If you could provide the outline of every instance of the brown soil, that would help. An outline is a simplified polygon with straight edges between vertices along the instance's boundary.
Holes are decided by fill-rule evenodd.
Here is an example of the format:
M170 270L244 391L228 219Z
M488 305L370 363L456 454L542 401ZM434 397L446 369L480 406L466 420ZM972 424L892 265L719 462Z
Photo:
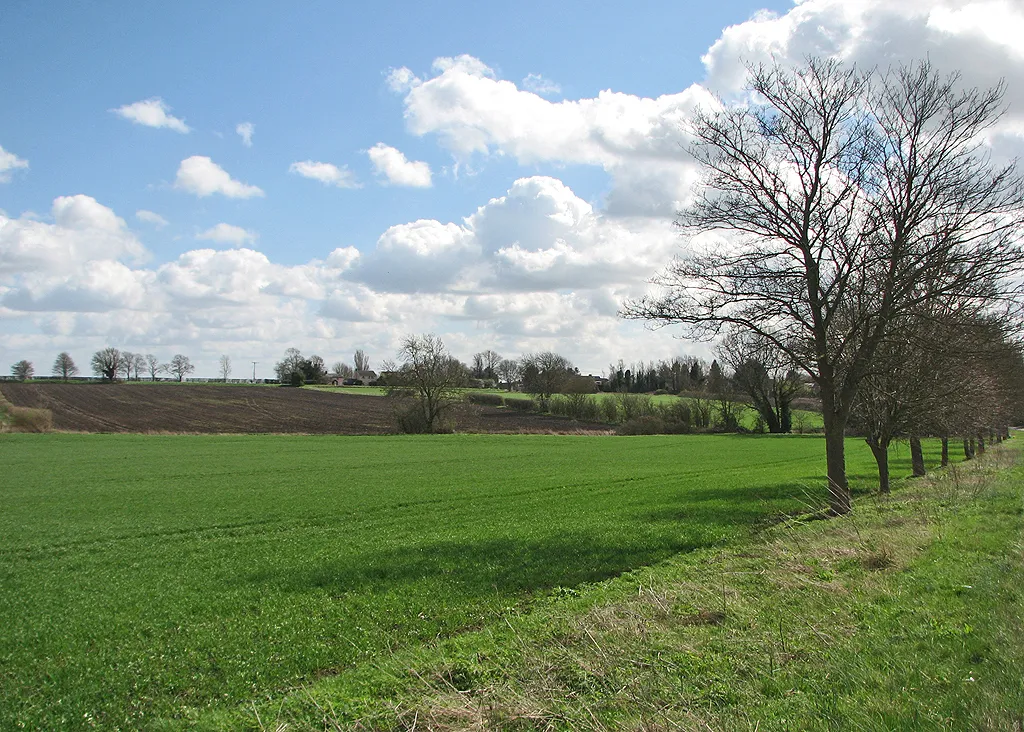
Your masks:
M15 406L49 409L53 415L53 427L57 430L86 432L171 433L303 433L326 434L388 434L396 431L389 400L383 397L333 393L325 391L281 387L160 384L127 384L3 383L0 392ZM576 422L570 419L494 407L460 404L456 421L458 431L494 433L535 433L608 431L607 425Z

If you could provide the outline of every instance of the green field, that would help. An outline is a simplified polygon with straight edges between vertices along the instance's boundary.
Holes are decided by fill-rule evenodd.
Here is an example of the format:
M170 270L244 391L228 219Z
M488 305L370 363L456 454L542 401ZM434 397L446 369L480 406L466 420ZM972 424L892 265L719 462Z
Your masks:
M510 612L527 612L536 600L695 550L740 541L779 512L806 511L822 502L823 445L819 438L754 436L616 437L502 436L358 437L33 435L1 434L0 593L0 729L37 728L195 726L233 718L314 680L374 664L376 658L498 623ZM867 488L873 465L861 440L849 441L850 474ZM905 450L894 458L894 476L907 472Z

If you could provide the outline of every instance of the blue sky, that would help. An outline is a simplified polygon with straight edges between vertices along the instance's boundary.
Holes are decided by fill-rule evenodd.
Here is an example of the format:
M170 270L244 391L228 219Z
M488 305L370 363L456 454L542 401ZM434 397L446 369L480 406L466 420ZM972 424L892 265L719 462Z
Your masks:
M564 352L585 370L600 371L612 360L710 353L706 344L688 344L615 318L616 302L637 295L679 244L671 219L696 177L683 152L685 118L696 107L740 93L743 60L797 60L810 51L871 63L927 53L984 81L996 75L1021 79L1021 57L1010 44L1024 17L1016 2L916 1L898 9L873 1L807 0L803 2L640 3L519 3L513 8L480 3L148 3L6 2L0 12L0 212L0 368L26 357L44 374L59 350L70 350L81 365L106 344L162 357L186 352L210 376L220 355L270 364L290 345L334 362L363 347L377 363L393 356L400 337L433 330L462 358L489 347L509 356L549 348ZM972 68L964 50L981 59L1002 59ZM235 129L251 124L250 146ZM163 112L162 126L144 115Z
M425 74L435 58L467 54L483 60L502 77L518 81L533 73L555 81L562 89L550 98L585 98L607 88L647 97L678 90L704 76L700 56L726 25L744 21L764 3L700 4L700 13L682 3L635 3L626 14L615 3L522 3L514 9L488 3L226 3L104 4L20 2L4 12L3 26L19 31L7 34L0 49L0 84L17 103L0 108L0 144L32 162L32 174L3 190L2 206L10 212L47 210L54 196L83 192L129 213L137 209L160 211L173 223L158 235L148 233L147 244L168 259L178 251L172 237L189 236L229 217L235 225L259 231L262 251L278 253L277 261L294 265L327 253L340 243L369 247L388 226L420 218L459 220L525 173L556 171L582 198L599 198L607 182L598 170L551 165L521 166L512 161L490 160L473 176L439 176L432 191L377 186L365 151L382 140L441 172L452 160L427 137L412 136L404 128L401 99L385 84L388 69L404 66ZM194 154L209 156L235 177L265 189L267 197L254 201L196 201L168 189L180 160ZM107 110L156 96L162 98L194 131L184 136L129 124ZM308 158L351 167L365 187L340 192L287 176L289 164ZM252 148L242 147L234 127L245 120L255 125Z

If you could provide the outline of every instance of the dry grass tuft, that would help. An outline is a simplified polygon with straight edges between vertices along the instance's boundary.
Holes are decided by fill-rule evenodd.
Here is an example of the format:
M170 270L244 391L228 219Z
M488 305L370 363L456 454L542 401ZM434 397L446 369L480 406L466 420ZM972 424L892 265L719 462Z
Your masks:
M11 407L8 413L12 431L21 432L42 433L51 431L53 426L53 418L51 410L16 407Z
M727 616L725 612L718 610L706 610L688 615L679 620L682 625L696 626L705 625L719 625L724 622Z
M866 553L862 557L862 563L865 568L871 570L880 570L888 568L894 565L895 561L892 552L887 546L882 546L878 550Z

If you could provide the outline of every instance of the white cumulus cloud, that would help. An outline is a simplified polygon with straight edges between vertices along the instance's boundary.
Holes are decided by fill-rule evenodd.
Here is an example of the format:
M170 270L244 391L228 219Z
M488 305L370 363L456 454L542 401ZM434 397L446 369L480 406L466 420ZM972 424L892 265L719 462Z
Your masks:
M235 131L240 137L244 146L248 147L252 147L252 140L256 126L250 122L242 122L237 125Z
M339 167L330 163L308 160L290 164L289 172L308 178L319 181L325 185L335 186L341 188L359 188L360 186L353 173L346 167Z
M637 286L668 260L677 241L669 221L641 219L622 220L605 217L558 179L537 176L517 180L504 196L492 199L458 224L426 219L390 227L378 240L375 249L357 259L343 277L370 285L374 290L392 292L517 292L586 289L626 283Z
M230 198L247 198L265 195L259 187L243 183L234 179L222 168L206 156L192 156L182 161L177 172L175 188L192 193L200 197L204 197L219 193Z
M718 101L700 85L652 99L606 90L594 98L554 102L509 81L496 78L494 72L478 59L462 56L437 60L434 65L435 75L407 89L404 98L407 127L415 135L436 135L440 143L458 160L494 153L511 156L525 166L543 162L586 164L601 167L613 177L608 210L612 214L672 217L685 198L696 172L685 146L689 141L684 125L698 107L714 107Z
M374 147L370 148L367 153L377 174L384 176L390 184L399 186L418 187L430 187L432 183L431 169L428 163L421 161L409 161L403 153L395 148L378 142Z
M561 86L557 83L542 76L536 73L529 73L522 81L522 88L528 91L541 95L556 95L561 93Z
M125 221L108 208L87 195L61 196L54 200L51 212L53 223L47 223L28 216L12 219L0 214L0 285L3 275L74 271L87 261L97 259L141 261L146 255L145 249L128 228Z
M222 222L196 235L196 238L200 240L206 240L230 244L236 247L241 247L256 240L257 234L244 228Z
M420 84L421 80L407 67L402 67L395 69L391 69L388 74L386 80L388 85L394 92L403 93Z
M23 159L12 153L5 150L0 145L0 183L7 183L11 178L11 171L18 169L27 169L29 165L28 161Z
M110 111L136 124L157 128L167 128L180 133L189 133L190 129L183 120L169 114L171 109L159 96L121 106Z
M153 225L158 228L162 228L168 225L169 223L164 217L157 213L147 210L141 209L136 212L135 216L139 220Z

